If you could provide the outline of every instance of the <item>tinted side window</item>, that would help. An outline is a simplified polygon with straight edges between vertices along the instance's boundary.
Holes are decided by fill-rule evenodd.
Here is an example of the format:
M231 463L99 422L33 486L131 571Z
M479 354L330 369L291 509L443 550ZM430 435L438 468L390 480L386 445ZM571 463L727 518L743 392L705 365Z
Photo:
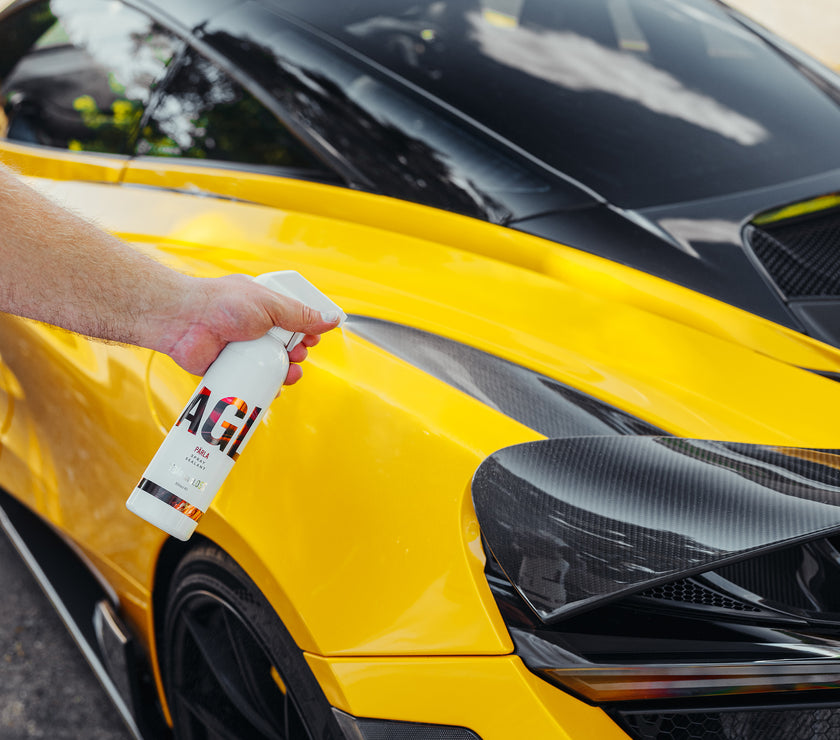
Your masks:
M0 134L11 140L68 149L114 153L127 153L156 80L162 77L179 44L175 38L144 15L113 0L49 0L28 5L3 23L0 50L0 97L6 121L0 120Z
M277 118L252 95L217 66L191 50L181 59L165 90L143 127L137 148L137 154L181 157L247 164L322 170L322 166L288 131Z
M388 74L314 32L298 26L267 4L248 3L236 6L207 23L201 40L241 69L269 96L286 121L316 146L354 187L498 222L591 202L590 195L550 174L428 98L404 86ZM329 3L330 12L340 13L357 3Z

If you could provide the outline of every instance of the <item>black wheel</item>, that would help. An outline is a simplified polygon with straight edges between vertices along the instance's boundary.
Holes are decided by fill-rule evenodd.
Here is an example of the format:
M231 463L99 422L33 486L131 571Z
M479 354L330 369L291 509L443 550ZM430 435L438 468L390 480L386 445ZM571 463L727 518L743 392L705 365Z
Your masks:
M160 637L163 676L177 740L325 740L342 737L328 703L299 650L279 618L251 580L228 555L213 545L202 545L187 554L175 570L165 610L164 629Z

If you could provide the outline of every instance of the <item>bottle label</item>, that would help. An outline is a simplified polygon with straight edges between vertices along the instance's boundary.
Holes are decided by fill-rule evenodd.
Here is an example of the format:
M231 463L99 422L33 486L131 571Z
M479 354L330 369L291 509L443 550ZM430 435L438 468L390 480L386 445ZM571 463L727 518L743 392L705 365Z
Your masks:
M137 488L149 494L165 503L196 522L202 517L203 513L199 508L191 504L164 488L143 477L137 487Z
M204 419L212 392L206 385L200 388L186 406L175 425L178 428L183 422L187 422L186 431L201 438L209 445L218 447L220 452L225 452L235 462L239 457L239 449L262 409L256 405L247 417L248 405L244 400L231 396L220 399ZM223 414L230 408L234 409L233 418L247 420L240 427L228 421L220 421ZM200 450L205 458L210 456L206 450ZM218 425L220 434L216 430Z
M187 404L168 435L168 444L164 444L148 467L137 489L158 499L197 522L229 470L238 459L240 452L263 409L255 404L250 409L246 401L235 396L215 397L208 384L202 384Z
M277 327L260 338L227 344L213 363L147 467L140 482L128 499L128 509L181 540L189 538L202 514L208 507L245 446L263 414L279 392L289 370L288 347L296 342L297 334L290 338ZM296 272L282 271L261 276L257 281L281 294L290 296L317 310L338 312L342 322L346 317L336 305ZM238 397L239 392L251 401Z

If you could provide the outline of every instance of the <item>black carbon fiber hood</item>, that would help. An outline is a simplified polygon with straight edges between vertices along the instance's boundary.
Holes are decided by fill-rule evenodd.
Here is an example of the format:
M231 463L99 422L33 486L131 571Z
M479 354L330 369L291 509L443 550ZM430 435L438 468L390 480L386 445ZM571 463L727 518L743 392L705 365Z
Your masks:
M545 623L579 613L630 593L796 543L840 532L840 453L661 437L584 437L533 442L506 448L490 456L475 472L472 487L473 501L486 544L518 592Z

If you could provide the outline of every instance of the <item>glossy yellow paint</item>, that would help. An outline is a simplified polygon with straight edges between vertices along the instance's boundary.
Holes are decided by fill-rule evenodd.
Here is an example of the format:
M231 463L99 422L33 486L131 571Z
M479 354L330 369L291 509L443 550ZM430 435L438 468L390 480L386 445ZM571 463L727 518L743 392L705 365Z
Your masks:
M476 231L498 230L514 255L520 242L524 252L535 242L564 256L564 275L545 274L475 252L473 242L456 243L457 231L445 242L416 238L409 222L401 233L310 214L148 190L137 191L88 185L75 188L75 206L89 210L102 222L181 269L213 275L231 271L255 272L283 267L302 270L351 311L401 322L463 341L555 377L677 433L784 444L820 445L836 436L822 406L834 397L834 383L801 373L798 367L840 371L839 351L727 305L609 262L611 274L598 277L595 258L498 227L477 224ZM364 208L371 197L384 212L393 201L357 193L343 193ZM416 221L430 221L430 209L398 202L397 211L417 208ZM798 386L796 399L776 392L781 387ZM147 213L155 213L155 224L148 224ZM62 197L73 202L68 191L62 188ZM124 207L128 198L135 208Z
M792 204L760 214L751 221L756 225L766 225L809 214L815 213L837 207L840 203L840 194L830 194Z
M840 352L772 323L631 269L517 232L389 199L320 185L205 169L131 164L122 184L33 179L34 184L175 268L205 276L297 268L352 314L389 320L464 342L578 388L677 435L794 446L837 447L840 385L799 368L840 371ZM395 718L442 722L466 701L482 737L565 737L586 737L586 722L608 723L604 716L537 679L506 655L513 648L486 583L468 481L481 460L499 448L540 437L537 433L354 335L352 319L345 330L327 335L307 362L304 381L277 399L198 530L230 552L261 588L344 708L360 715L373 712L378 691L392 703ZM117 589L148 646L153 647L151 607L156 560L165 536L124 509L123 502L197 381L148 351L68 341L49 329L4 317L4 355L4 384L15 409L0 452L0 483L81 542ZM501 716L512 693L520 713L536 706L532 734L500 732L515 720ZM467 679L483 690L460 691ZM32 364L33 346L42 361ZM448 686L449 703L439 701Z
M517 657L509 656L491 658L329 659L307 655L307 660L332 704L342 710L360 717L374 716L386 719L464 726L475 732L484 740L509 740L513 738L538 738L542 740L573 740L580 738L603 740L627 740L627 735L599 708L590 706L549 685L529 672Z
M271 206L285 212L315 215L344 222L370 226L381 232L401 234L434 243L453 245L459 250L525 269L577 287L589 293L632 305L729 341L734 341L761 353L801 367L830 370L838 368L838 352L796 332L680 286L588 253L473 219L393 199L308 182L240 172L233 178L228 170L177 164L138 161L130 163L125 172L125 183L168 188L188 193L213 193L251 203Z
M259 562L273 565L273 575L296 608L289 619L293 633L310 650L323 654L449 654L510 652L511 645L485 584L477 526L469 506L468 483L479 462L496 448L540 436L451 388L441 392L432 378L404 364L389 363L383 353L346 333L344 341L333 341L318 349L318 367L307 368L307 382L275 403L260 432L241 459L214 507L217 516L201 530L213 538L224 537L222 522L239 531L260 532L247 542ZM360 439L365 447L383 450L359 465ZM267 475L265 459L271 459L274 472ZM248 560L247 553L237 549L238 556Z
M58 183L52 192L176 267L209 275L235 271L259 272L285 267L301 270L350 312L392 320L464 341L571 384L679 435L796 445L836 447L837 434L830 409L838 405L838 385L772 358L785 356L837 368L837 351L720 304L714 308L733 317L704 332L693 318L714 301L682 291L686 322L661 316L655 301L619 301L614 289L584 290L595 274L590 260L576 272L571 249L564 265L568 280L475 252L473 242L435 241L303 212L128 187ZM278 400L199 531L219 541L253 574L303 646L321 654L501 653L510 648L486 591L474 542L463 533L476 530L466 490L473 470L494 449L536 437L532 431L353 337L349 328L344 339L328 335L308 363L306 380ZM133 599L148 602L154 554L161 540L156 531L120 510L121 501L107 510L130 540L94 532L77 505L61 511L61 524L100 553L127 582L137 584ZM157 357L148 371L153 412L131 423L145 430L104 480L109 490L130 490L161 435L192 390L195 381ZM733 325L769 348L764 353L720 333L719 325ZM652 279L622 267L628 292L647 293ZM522 243L525 253L538 239L479 224L476 229L501 232L500 242ZM91 381L102 409L114 404L114 387ZM128 350L108 350L108 368L125 366ZM429 209L394 203L402 214L416 208L415 221L428 220ZM364 211L373 196L342 192ZM394 202L373 197L380 211ZM797 387L796 396L777 393L777 389ZM139 384L140 369L124 371ZM333 619L335 608L342 608L345 619ZM120 440L116 420L110 434ZM71 494L84 500L90 490Z
M20 174L59 180L75 180L96 182L117 183L129 158L115 155L64 151L57 149L26 146L6 140L0 140L0 161L4 164Z
M178 268L210 275L234 271L260 272L281 267L300 269L351 312L391 319L464 341L567 382L678 434L814 446L836 445L836 430L826 409L837 402L837 385L766 355L837 368L836 351L718 303L717 311L732 314L732 324L769 345L765 353L694 325L693 314L684 322L618 299L614 290L584 291L594 271L590 263L574 272L575 253L567 249L566 281L452 244L437 242L308 213L116 186L57 184L52 192ZM436 545L441 520L462 531L476 525L463 519L469 477L483 457L502 446L534 437L534 433L355 339L327 337L308 363L307 380L280 399L219 498L215 512L199 529L227 546L233 532L248 533L235 555L252 573L261 567L269 573L259 581L306 648L326 654L364 654L504 651L497 628L477 635L475 624L487 625L487 600L479 565ZM114 474L128 491L163 431L190 393L195 381L156 357L149 371L153 408L145 439ZM331 616L336 601L379 602L378 594L404 589L407 599L425 593L435 605L435 590L453 578L458 596L472 589L475 612L462 600L460 621L445 608L433 619L422 602L413 616L404 600L393 599L394 612L363 609L339 624ZM123 537L95 545L117 571L142 588L133 598L147 600L157 533L143 525L127 548ZM262 490L313 491L313 469L321 506L332 518L311 519L312 498L278 497L269 517L261 504ZM526 248L538 240L501 229L478 225ZM625 286L648 285L651 278L623 268ZM409 541L394 539L391 550L381 551L381 532L391 530ZM360 469L358 462L381 448L377 469ZM120 367L125 350L109 350L109 367ZM91 534L81 522L67 527L88 542ZM420 222L430 209L394 204L403 214L415 207ZM363 212L371 196L348 193ZM106 407L113 389L94 382ZM349 575L354 572L378 574L358 585ZM346 572L334 573L337 543ZM795 398L777 393L777 389L796 386ZM374 197L380 210L394 202ZM124 528L126 514L113 510ZM695 296L701 307L715 302Z

